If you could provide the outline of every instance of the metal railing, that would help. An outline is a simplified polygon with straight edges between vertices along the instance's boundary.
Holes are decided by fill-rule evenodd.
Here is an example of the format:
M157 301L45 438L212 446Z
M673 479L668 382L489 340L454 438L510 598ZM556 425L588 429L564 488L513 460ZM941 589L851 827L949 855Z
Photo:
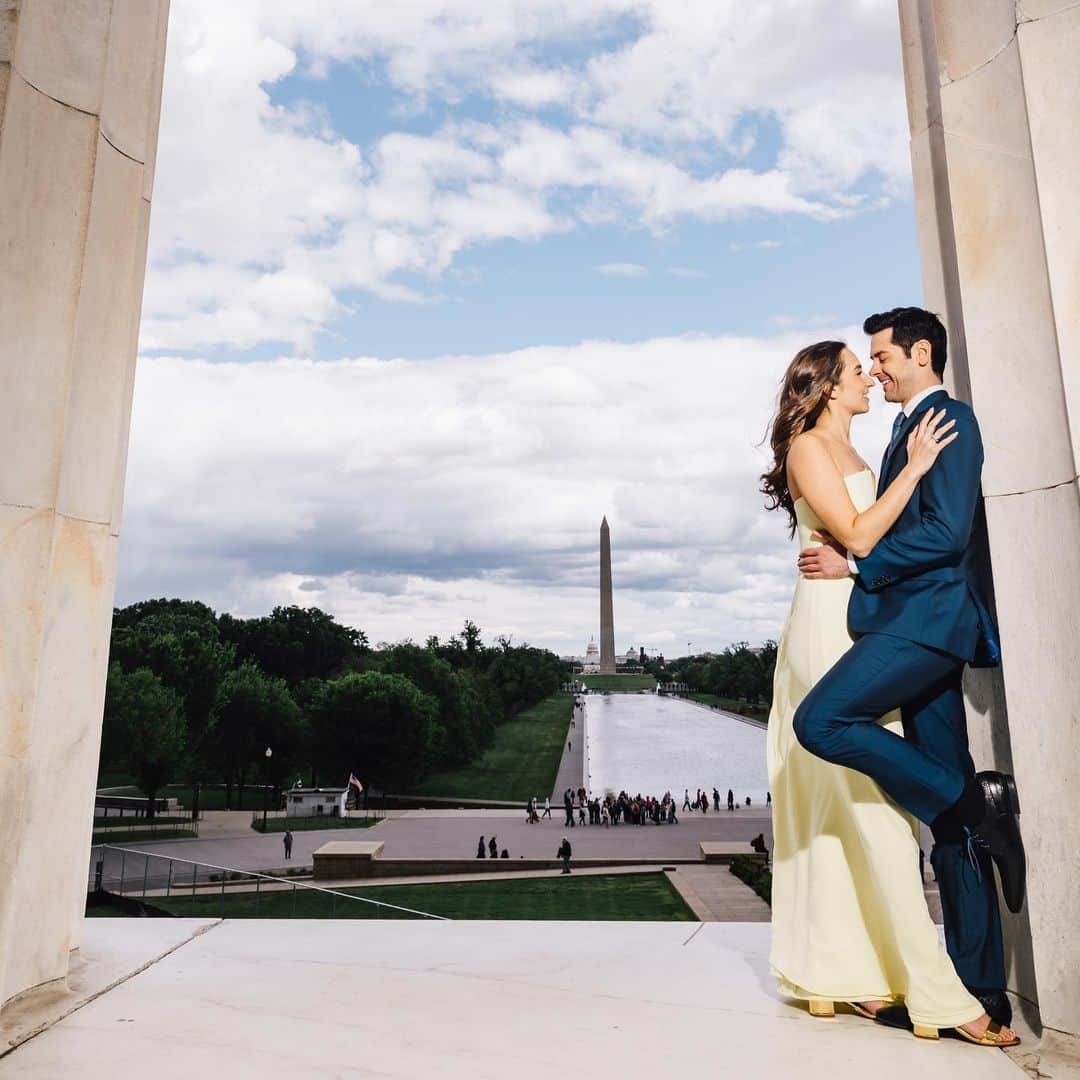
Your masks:
M92 848L88 891L104 892L128 899L140 899L150 905L165 899L164 910L169 911L169 901L174 898L191 899L190 910L184 914L227 917L238 912L230 911L225 897L251 897L256 918L263 903L269 903L269 897L287 893L291 897L285 904L275 903L268 917L296 916L298 895L329 897L330 917L336 917L340 900L346 912L350 903L368 904L414 917L450 922L446 917L274 875L226 867L101 843Z
M96 839L104 839L109 833L124 834L133 833L144 839L168 838L176 836L195 837L199 836L199 822L186 818L168 818L162 821L155 818L116 815L107 819L95 818L93 826L93 834Z

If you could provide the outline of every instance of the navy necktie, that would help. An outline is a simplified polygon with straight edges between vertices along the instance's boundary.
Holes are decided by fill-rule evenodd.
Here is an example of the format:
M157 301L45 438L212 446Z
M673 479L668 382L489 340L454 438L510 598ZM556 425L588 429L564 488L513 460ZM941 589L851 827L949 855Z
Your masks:
M891 438L888 450L889 454L895 449L901 429L908 418L906 413L901 408L894 420Z

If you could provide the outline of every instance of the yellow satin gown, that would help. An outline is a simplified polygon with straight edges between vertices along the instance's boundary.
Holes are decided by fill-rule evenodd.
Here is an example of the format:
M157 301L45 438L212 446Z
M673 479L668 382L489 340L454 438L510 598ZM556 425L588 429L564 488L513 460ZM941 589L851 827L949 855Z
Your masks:
M774 851L771 966L783 994L800 999L905 1001L913 1021L948 1028L980 1017L984 1009L962 984L929 916L919 871L918 825L863 774L814 757L797 742L792 725L795 710L808 691L851 646L846 615L852 580L808 580L800 576L778 650L767 749L773 804ZM857 509L864 510L876 500L876 484L871 470L844 478ZM824 526L802 498L796 504L800 548L812 545L811 534ZM898 710L879 721L902 736Z

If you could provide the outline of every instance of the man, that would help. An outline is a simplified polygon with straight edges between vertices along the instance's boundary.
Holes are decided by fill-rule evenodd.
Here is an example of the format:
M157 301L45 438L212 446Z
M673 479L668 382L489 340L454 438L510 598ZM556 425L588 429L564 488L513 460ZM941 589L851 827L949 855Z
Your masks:
M566 836L564 836L557 852L557 856L562 862L562 874L571 874L570 861L572 853L572 848Z
M291 831L286 830L283 836L284 854L286 860L290 860L293 843L293 836Z
M852 557L832 539L799 553L799 570L809 578L855 577L847 615L854 645L804 699L793 720L799 742L822 759L864 772L901 806L930 826L935 842L931 857L940 888L948 952L963 982L997 1023L1010 1024L1000 923L990 859L997 865L1007 905L1015 912L1022 907L1026 866L1017 820L1019 809L1012 777L996 772L976 773L969 753L961 680L964 665L991 666L1000 661L995 626L978 594L971 538L981 506L982 441L971 407L948 396L941 382L947 351L946 330L937 317L919 308L900 308L867 318L863 330L871 336L872 375L881 383L887 400L902 405L879 473L879 497L907 461L907 437L929 410L944 410L958 436L920 483L890 532L863 558ZM905 739L886 731L876 720L894 708L901 708ZM884 1023L906 1024L906 1013L901 1006L878 1011Z
M729 788L727 795L727 808L729 812L734 811L735 809L734 795L733 790Z

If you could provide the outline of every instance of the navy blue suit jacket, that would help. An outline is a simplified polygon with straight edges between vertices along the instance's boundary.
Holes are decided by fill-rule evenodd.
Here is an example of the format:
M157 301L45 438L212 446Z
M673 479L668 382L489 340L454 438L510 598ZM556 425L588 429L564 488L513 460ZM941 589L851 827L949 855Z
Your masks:
M893 527L865 558L855 559L859 571L849 604L848 621L852 634L881 633L914 641L957 657L975 666L994 666L1001 660L996 628L976 586L972 532L981 501L982 441L976 419L969 405L951 398L943 389L920 402L885 455L878 482L878 497L907 462L906 437L928 410L945 408L948 419L955 419L958 437L945 449L918 486Z

